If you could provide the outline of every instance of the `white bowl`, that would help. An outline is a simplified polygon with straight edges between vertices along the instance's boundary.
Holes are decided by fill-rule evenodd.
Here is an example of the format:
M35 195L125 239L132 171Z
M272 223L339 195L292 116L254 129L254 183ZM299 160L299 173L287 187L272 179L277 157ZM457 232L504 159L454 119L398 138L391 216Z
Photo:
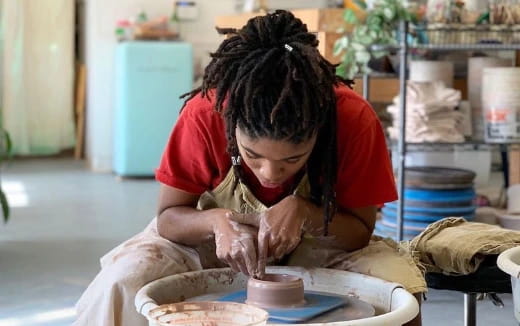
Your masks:
M500 225L504 228L515 230L520 230L520 214L516 215L511 214L508 214L504 215L499 215L498 220Z

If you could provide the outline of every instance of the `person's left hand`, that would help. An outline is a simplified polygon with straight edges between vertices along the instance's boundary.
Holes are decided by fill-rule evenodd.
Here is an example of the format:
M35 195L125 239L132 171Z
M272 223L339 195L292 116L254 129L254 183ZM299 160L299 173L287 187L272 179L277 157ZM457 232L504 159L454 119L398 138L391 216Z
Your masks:
M304 224L308 218L309 212L308 205L305 200L295 195L292 195L285 198L280 202L261 213L255 213L245 214L233 213L230 217L230 219L239 223L258 227L258 261L257 272L254 276L261 279L265 273L265 269L267 258L273 256L277 259L281 258L286 254L294 250L300 241Z

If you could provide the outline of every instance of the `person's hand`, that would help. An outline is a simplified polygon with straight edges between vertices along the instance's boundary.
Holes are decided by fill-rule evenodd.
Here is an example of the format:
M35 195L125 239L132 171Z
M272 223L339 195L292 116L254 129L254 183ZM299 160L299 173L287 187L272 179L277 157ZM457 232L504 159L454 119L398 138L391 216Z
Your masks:
M216 254L219 259L225 262L236 272L241 272L247 275L253 275L257 269L257 250L256 246L257 236L257 232L256 228L230 220L231 211L227 210L217 215L214 229L216 248Z
M261 279L265 273L265 269L267 258L273 256L278 260L295 249L301 240L302 231L304 224L308 218L309 210L305 200L297 196L292 195L285 198L277 204L273 206L261 213L242 214L236 213L232 213L230 217L233 221L240 223L258 227L258 267L254 276Z

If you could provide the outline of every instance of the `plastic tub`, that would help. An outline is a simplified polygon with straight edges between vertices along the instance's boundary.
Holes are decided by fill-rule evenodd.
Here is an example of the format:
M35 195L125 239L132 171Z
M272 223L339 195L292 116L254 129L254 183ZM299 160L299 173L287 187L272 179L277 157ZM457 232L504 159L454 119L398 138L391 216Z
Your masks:
M493 143L515 143L520 141L520 131L518 127L520 123L518 119L520 115L520 68L486 68L483 70L482 89L482 101L486 133L485 138L486 142Z
M511 276L512 287L514 308L514 314L516 319L520 322L520 284L519 280L520 276L520 247L514 247L503 252L498 256L497 263L498 267L503 271Z
M160 326L205 326L209 325L214 326L262 326L266 324L268 318L268 314L265 310L244 304L225 302L182 302L170 304L162 305L149 312L149 319L154 321L153 325Z
M513 214L520 214L520 184L517 184L510 186L507 191L507 195L508 201L507 207L508 213Z
M473 115L472 116L472 120L473 140L484 140L485 131L483 114L482 109L482 76L484 68L495 67L504 67L511 66L512 62L511 59L500 58L496 57L473 57L468 59L468 73L467 77L468 93L468 97Z
M499 224L504 228L514 230L520 230L520 214L518 215L506 214L502 214L498 216L498 218Z
M431 81L442 81L446 87L452 87L454 78L454 66L453 62L449 61L419 61L410 61L410 75L409 80L414 81L422 82Z
M419 313L419 306L415 298L398 284L389 282L369 276L345 271L318 268L314 269L306 269L299 267L268 267L266 272L271 273L295 275L303 279L306 290L339 295L351 295L374 306L377 315L372 317L358 320L315 324L322 326L326 324L333 326L401 325L413 319ZM228 268L197 271L169 276L152 282L144 286L136 295L135 302L137 311L147 317L151 326L159 325L153 320L152 311L160 305L179 302L195 297L210 293L220 293L236 291L246 288L248 278L241 273L235 273Z

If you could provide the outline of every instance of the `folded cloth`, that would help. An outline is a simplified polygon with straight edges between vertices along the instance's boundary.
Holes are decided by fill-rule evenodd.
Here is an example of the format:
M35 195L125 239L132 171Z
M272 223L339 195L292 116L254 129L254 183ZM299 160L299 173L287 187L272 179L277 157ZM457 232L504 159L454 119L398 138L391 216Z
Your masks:
M463 127L464 117L456 108L460 101L461 97L461 92L447 87L441 81L431 82L417 82L411 81L407 83L406 141L411 142L449 142L451 143L464 141L464 131ZM398 117L400 109L399 104L400 99L398 95L393 101L393 104L387 107L387 111L393 116L393 125L387 129L391 138L397 139L400 131Z
M403 243L406 248L422 266L428 272L435 272L450 275L466 275L475 272L487 255L497 255L506 250L520 245L520 231L504 229L498 226L481 223L469 222L459 217L449 217L434 223L408 243Z
M423 104L425 112L433 111L437 110L437 107L456 107L459 103L461 99L461 92L457 90L445 87L443 83L439 81L433 82L423 82L409 81L407 84L407 105L412 106L415 104ZM397 96L392 100L394 105L399 106L400 98L401 97Z

